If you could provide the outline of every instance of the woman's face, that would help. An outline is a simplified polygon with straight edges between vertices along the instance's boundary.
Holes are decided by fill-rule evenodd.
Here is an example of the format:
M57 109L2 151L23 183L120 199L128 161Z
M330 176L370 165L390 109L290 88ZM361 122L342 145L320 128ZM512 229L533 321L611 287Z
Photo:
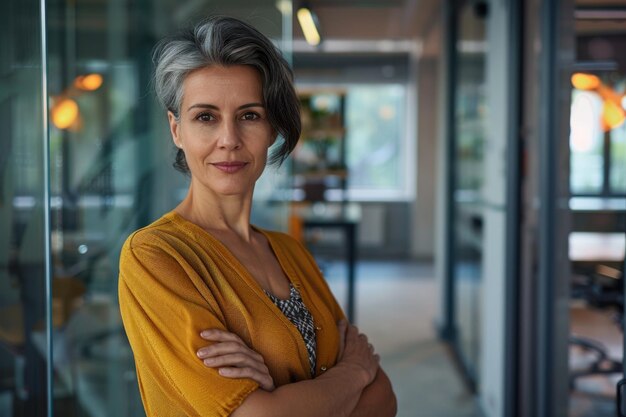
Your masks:
M189 73L183 83L183 98L180 110L180 119L176 121L172 112L168 113L170 128L175 145L183 150L191 173L192 184L212 193L220 195L251 195L255 183L262 173L266 164L267 152L276 135L269 123L263 101L261 77L254 68L247 66L211 66Z

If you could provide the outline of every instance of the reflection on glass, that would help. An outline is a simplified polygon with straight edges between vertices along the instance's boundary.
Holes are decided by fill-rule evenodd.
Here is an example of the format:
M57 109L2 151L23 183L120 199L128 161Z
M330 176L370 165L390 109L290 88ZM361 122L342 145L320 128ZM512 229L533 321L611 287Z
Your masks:
M43 124L41 34L39 22L39 1L26 0L5 5L0 16L0 106L0 200L0 416L46 416L47 386L46 375L49 352L46 343L46 286L45 265L46 261L44 219L45 202L44 163L45 153L44 146L45 130Z
M80 0L73 2L49 2L49 94L51 98L50 142L53 291L54 404L57 416L119 417L144 415L137 384L132 353L122 327L117 298L118 256L122 244L129 233L152 221L176 206L186 191L188 179L173 169L174 148L170 138L165 114L153 98L150 80L152 75L151 52L155 41L181 26L203 18L212 11L246 19L250 14L242 2L234 6L225 1L197 2L165 2L152 0L136 3L111 1L94 3ZM255 191L253 222L263 227L280 228L287 217L281 207L271 207L267 201L279 176L270 169ZM273 1L256 2L253 24L278 41L282 33L283 17Z
M594 78L598 81L582 86L572 79L572 84L575 89L572 96L570 144L570 191L577 197L571 199L573 213L572 232L569 239L576 300L570 307L570 331L581 342L602 347L598 352L607 352L608 357L617 360L620 368L623 342L623 323L618 323L597 313L608 313L611 308L607 302L595 303L593 293L620 293L621 287L612 288L609 281L623 273L623 263L611 257L611 249L617 248L615 243L606 244L613 234L623 237L626 188L626 78L624 62L625 26L614 21L614 11L610 10L602 14L602 18L589 20L579 15L577 9L576 18L569 17L576 26L576 69L589 79ZM568 415L572 417L599 417L616 415L615 387L616 381L611 374L602 375L594 370L595 360L589 361L588 350L580 348L581 344L570 340L569 359L571 384ZM590 4L586 12L597 12L599 6ZM580 374L588 374L590 378L579 378ZM575 257L578 246L583 251ZM601 365L605 370L610 363ZM589 239L586 243L577 238ZM588 281L583 283L580 278Z
M454 206L453 235L453 251L452 256L455 298L455 320L457 327L457 347L466 369L476 384L479 383L480 356L481 298L483 250L483 224L484 208L480 193L484 183L485 105L485 73L486 53L485 22L475 11L470 3L462 8L459 18L459 37L456 54L457 69L455 105L455 139L456 143L454 160L455 170L453 201Z

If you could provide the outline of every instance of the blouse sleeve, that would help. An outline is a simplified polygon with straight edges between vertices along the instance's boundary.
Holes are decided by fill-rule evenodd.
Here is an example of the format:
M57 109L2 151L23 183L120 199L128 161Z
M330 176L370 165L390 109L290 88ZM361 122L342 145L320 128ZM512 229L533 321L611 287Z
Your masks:
M216 369L205 367L196 354L197 349L209 343L198 336L201 330L209 328L225 328L222 316L213 303L198 291L197 284L203 281L190 266L169 247L144 242L133 242L132 236L123 247L120 258L119 299L123 323L134 354L142 399L148 416L164 416L177 415L209 417L230 415L259 384L249 379L231 379L220 376Z

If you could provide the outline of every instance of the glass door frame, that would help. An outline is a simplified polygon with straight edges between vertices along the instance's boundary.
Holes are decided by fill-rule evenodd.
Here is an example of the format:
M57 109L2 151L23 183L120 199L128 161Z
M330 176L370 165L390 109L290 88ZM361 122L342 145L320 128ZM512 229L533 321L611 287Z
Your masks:
M507 118L506 222L506 232L507 245L505 253L505 315L505 366L502 370L504 377L504 415L512 417L519 416L519 379L520 375L519 345L521 336L519 323L520 311L520 253L521 173L523 149L521 140L522 98L523 21L523 0L509 0L507 4L507 24L510 47L506 56L510 70L508 77L507 106L509 110ZM456 167L454 163L456 142L455 131L455 104L457 84L457 68L456 43L458 39L459 10L465 0L447 0L444 6L444 52L446 73L445 90L445 162L446 166L445 175L446 194L444 231L445 247L443 269L443 300L442 319L439 328L439 336L450 344L470 389L476 390L475 381L459 353L458 328L455 317L456 311L454 267L453 263L455 211L453 201L453 194L455 187Z
M444 9L445 20L444 27L445 36L444 47L445 66L447 70L445 84L445 113L446 145L445 165L446 205L444 228L445 240L444 282L443 313L442 324L439 329L439 336L450 343L455 362L462 372L467 388L473 393L477 392L476 382L477 378L472 366L468 363L460 345L457 317L457 284L455 274L455 248L456 244L455 229L457 214L454 195L456 190L456 179L458 174L456 160L457 141L456 128L456 110L459 73L458 68L459 64L457 46L459 41L460 11L469 1L465 0L447 0Z
M569 385L568 352L569 330L570 268L568 256L569 206L569 119L571 88L570 77L574 59L573 0L525 2L523 31L524 32L523 81L526 87L523 91L522 140L525 158L522 168L523 172L520 211L520 263L519 314L524 320L519 322L519 371L520 375L517 396L520 416L553 417L565 417L568 413Z
M46 371L46 405L49 415L53 415L53 386L54 380L52 359L53 355L53 306L52 272L51 237L51 213L50 178L50 145L49 108L47 56L48 52L47 31L47 16L46 12L47 0L39 0L40 14L41 66L42 107L41 112L43 131L42 139L43 155L43 203L44 269L46 313L45 327L47 352Z

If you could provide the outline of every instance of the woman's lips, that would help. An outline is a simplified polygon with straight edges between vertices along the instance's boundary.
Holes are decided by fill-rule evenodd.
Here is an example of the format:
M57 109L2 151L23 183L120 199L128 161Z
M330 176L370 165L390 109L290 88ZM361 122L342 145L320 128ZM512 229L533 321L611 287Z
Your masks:
M230 173L234 173L244 168L247 164L247 162L239 161L225 161L213 163L211 164L218 169L223 172Z

